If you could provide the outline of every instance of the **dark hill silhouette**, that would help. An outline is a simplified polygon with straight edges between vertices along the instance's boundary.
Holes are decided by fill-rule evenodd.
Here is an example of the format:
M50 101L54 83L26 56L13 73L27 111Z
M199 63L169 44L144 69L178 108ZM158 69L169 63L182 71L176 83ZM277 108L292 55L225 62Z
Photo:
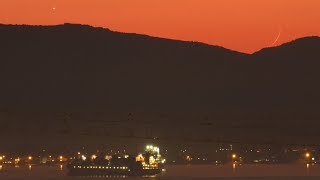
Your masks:
M24 110L28 109L61 110L81 111L86 110L94 110L106 108L129 109L137 107L161 109L170 106L175 109L185 106L209 103L207 97L212 90L221 91L225 88L233 86L237 88L241 74L246 72L240 67L246 63L240 60L247 55L228 50L220 47L193 42L185 42L152 37L141 35L112 32L106 29L96 28L88 26L67 24L63 25L47 27L43 26L1 26L1 46L2 52L1 65L2 84L3 82L2 94L6 94L3 99L1 104L3 108Z
M195 42L188 42L158 38L142 35L114 32L107 29L81 25L65 24L64 25L50 26L0 25L0 49L1 54L0 63L0 110L14 114L18 114L22 112L34 112L34 118L38 112L117 112L125 114L132 111L158 114L165 112L169 118L170 126L175 127L184 122L200 124L204 116L208 117L205 122L213 127L230 127L232 131L246 135L250 134L248 128L258 129L262 128L261 132L266 131L275 136L300 136L311 135L319 139L320 135L314 127L320 125L318 110L320 106L320 86L318 82L320 75L320 37L307 37L276 47L264 49L251 55L240 53L216 46ZM240 135L229 133L230 137L237 137ZM242 128L247 129L241 132L233 130ZM300 128L307 123L308 128Z
M307 110L316 109L319 107L320 93L319 95L320 86L317 82L320 77L319 69L317 68L320 64L319 58L320 42L320 37L306 37L282 45L278 47L264 49L258 52L253 54L251 58L255 59L256 63L255 64L257 70L254 76L259 79L261 83L257 83L260 87L259 91L269 92L265 99L269 103L274 105L276 101L277 106L288 107L292 108L294 106L299 109L309 109ZM274 100L276 96L278 100Z

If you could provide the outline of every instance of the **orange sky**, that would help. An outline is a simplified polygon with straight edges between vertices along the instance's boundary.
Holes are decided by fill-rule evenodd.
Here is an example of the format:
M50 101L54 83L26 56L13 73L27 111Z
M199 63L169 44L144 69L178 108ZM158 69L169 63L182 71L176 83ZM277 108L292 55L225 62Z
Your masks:
M239 51L251 53L267 46L271 46L281 31L279 39L275 44L276 45L304 36L315 35L320 36L320 0L0 0L0 23L7 24L60 24L66 22L87 24L106 27L116 31L128 32L132 32L176 39L199 41L215 45L219 45Z

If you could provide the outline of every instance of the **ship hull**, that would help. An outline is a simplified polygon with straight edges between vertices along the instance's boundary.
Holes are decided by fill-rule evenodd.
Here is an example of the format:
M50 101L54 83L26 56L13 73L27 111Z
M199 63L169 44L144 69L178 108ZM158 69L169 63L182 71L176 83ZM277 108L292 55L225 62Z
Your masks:
M97 167L99 166L91 168L84 167L86 168L80 167L82 168L76 167L77 168L71 167L69 169L69 173L67 173L71 176L90 176L94 175L105 176L109 175L110 176L152 176L161 173L161 169L144 169L136 170L124 169L108 167Z

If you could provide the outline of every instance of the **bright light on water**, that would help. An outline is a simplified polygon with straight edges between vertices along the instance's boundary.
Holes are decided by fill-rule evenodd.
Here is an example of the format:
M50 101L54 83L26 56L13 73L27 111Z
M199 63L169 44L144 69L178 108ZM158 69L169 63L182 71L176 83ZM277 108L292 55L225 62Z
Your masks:
M233 173L237 172L236 171L236 165L237 164L233 163Z

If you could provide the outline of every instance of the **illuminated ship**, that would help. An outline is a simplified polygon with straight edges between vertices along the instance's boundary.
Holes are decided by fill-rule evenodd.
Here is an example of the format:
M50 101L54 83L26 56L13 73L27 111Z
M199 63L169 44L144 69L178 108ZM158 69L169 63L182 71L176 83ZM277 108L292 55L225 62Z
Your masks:
M149 145L145 147L145 152L140 154L135 157L131 157L127 155L123 156L108 156L110 155L102 156L98 156L94 155L90 158L88 158L84 155L78 154L79 158L74 160L69 163L67 167L70 175L82 176L99 175L105 176L106 175L115 176L119 175L128 176L138 176L155 175L161 173L162 169L165 159L161 158L159 147Z

